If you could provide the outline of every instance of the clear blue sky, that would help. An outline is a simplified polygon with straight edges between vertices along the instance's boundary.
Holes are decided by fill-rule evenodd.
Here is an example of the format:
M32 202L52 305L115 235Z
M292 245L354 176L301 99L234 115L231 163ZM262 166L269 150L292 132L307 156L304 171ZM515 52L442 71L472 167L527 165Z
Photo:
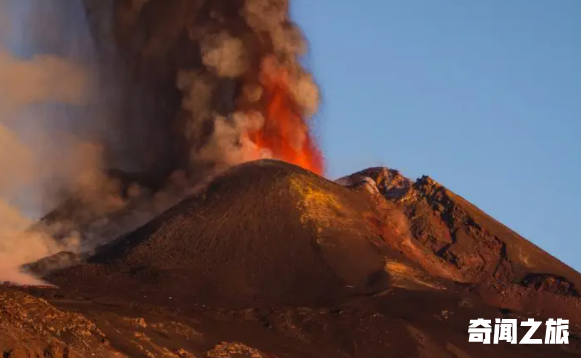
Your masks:
M574 268L581 269L581 0L488 0L484 1L434 0L293 0L293 15L310 41L311 52L305 61L314 72L323 92L323 105L318 118L317 130L327 159L329 177L337 177L371 166L387 166L401 170L403 174L413 178L429 175Z

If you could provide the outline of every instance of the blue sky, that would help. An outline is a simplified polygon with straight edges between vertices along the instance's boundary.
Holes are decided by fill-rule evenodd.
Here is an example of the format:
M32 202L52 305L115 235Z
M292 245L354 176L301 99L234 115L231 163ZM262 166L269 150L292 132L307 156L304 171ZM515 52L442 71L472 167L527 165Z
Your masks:
M429 175L574 268L581 269L581 165L581 0L498 0L476 1L446 0L366 0L357 2L345 0L294 0L293 15L310 41L311 51L305 61L315 74L323 93L323 104L317 119L316 129L327 160L329 177L337 177L371 166L387 166L401 170L403 174L413 178Z

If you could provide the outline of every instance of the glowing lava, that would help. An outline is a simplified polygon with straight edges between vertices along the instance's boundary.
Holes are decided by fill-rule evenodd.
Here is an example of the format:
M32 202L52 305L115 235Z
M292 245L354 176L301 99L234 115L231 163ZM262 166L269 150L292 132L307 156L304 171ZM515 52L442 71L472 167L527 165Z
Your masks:
M288 70L278 65L273 58L265 58L259 78L263 91L262 97L265 122L261 129L249 134L250 140L255 143L259 150L265 150L270 152L273 158L288 162L322 175L324 170L323 158L311 134L305 116L301 113L300 108L291 91L290 76Z

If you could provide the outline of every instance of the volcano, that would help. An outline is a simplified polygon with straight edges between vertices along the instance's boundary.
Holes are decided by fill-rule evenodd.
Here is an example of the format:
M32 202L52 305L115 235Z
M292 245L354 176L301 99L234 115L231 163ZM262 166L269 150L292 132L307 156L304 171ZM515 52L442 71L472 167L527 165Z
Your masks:
M57 357L84 356L89 352L98 357L126 356L133 357L414 357L571 357L581 355L579 296L581 275L427 176L412 182L393 169L371 168L333 182L292 164L264 159L236 166L214 179L205 189L194 193L144 225L99 248L92 256L75 261L75 265L46 274L44 279L54 287L1 287L0 349L7 358L38 354ZM467 342L469 319L515 318L519 320L561 318L570 320L569 345L485 345ZM519 327L518 336L523 337L527 330ZM545 338L540 329L533 338Z
M413 181L391 168L370 168L333 182L324 177L325 165L313 123L320 101L320 89L303 61L309 46L290 15L289 0L82 0L92 41L85 41L95 54L95 87L100 121L71 131L96 142L98 157L88 174L60 173L71 182L50 195L59 205L29 230L45 234L57 254L23 266L22 270L44 280L45 286L24 287L0 282L0 353L3 358L45 357L50 358L123 357L174 358L366 358L407 357L461 358L498 357L577 357L581 355L581 275L427 176ZM549 318L570 320L567 345L482 344L469 342L468 325L477 318L545 321ZM60 243L78 241L82 250L59 252L60 247L76 250ZM545 339L545 330L540 328L532 338ZM518 326L519 340L529 329Z
M369 198L321 178L305 170L281 162L262 161L240 166L213 181L205 191L186 199L146 225L100 249L87 263L50 276L49 281L62 287L81 288L117 286L120 293L135 294L153 299L162 291L161 301L171 297L173 306L177 302L240 307L253 307L274 304L315 305L319 302L335 301L346 295L380 290L384 277L384 257L394 255L375 233L369 223L376 214Z

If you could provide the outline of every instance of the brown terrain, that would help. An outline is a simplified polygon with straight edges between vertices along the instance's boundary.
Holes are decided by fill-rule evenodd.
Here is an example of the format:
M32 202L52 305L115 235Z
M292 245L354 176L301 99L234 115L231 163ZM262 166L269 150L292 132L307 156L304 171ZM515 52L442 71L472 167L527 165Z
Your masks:
M214 180L206 189L187 198L147 224L100 248L95 255L48 274L45 279L56 287L1 287L0 292L0 351L7 357L472 357L564 357L581 355L579 302L579 274L428 177L412 182L393 170L374 167L334 183L293 165L275 161L257 161L237 166ZM571 320L569 345L524 345L468 343L468 320L478 318L545 319L551 317ZM544 338L543 328L534 337Z

